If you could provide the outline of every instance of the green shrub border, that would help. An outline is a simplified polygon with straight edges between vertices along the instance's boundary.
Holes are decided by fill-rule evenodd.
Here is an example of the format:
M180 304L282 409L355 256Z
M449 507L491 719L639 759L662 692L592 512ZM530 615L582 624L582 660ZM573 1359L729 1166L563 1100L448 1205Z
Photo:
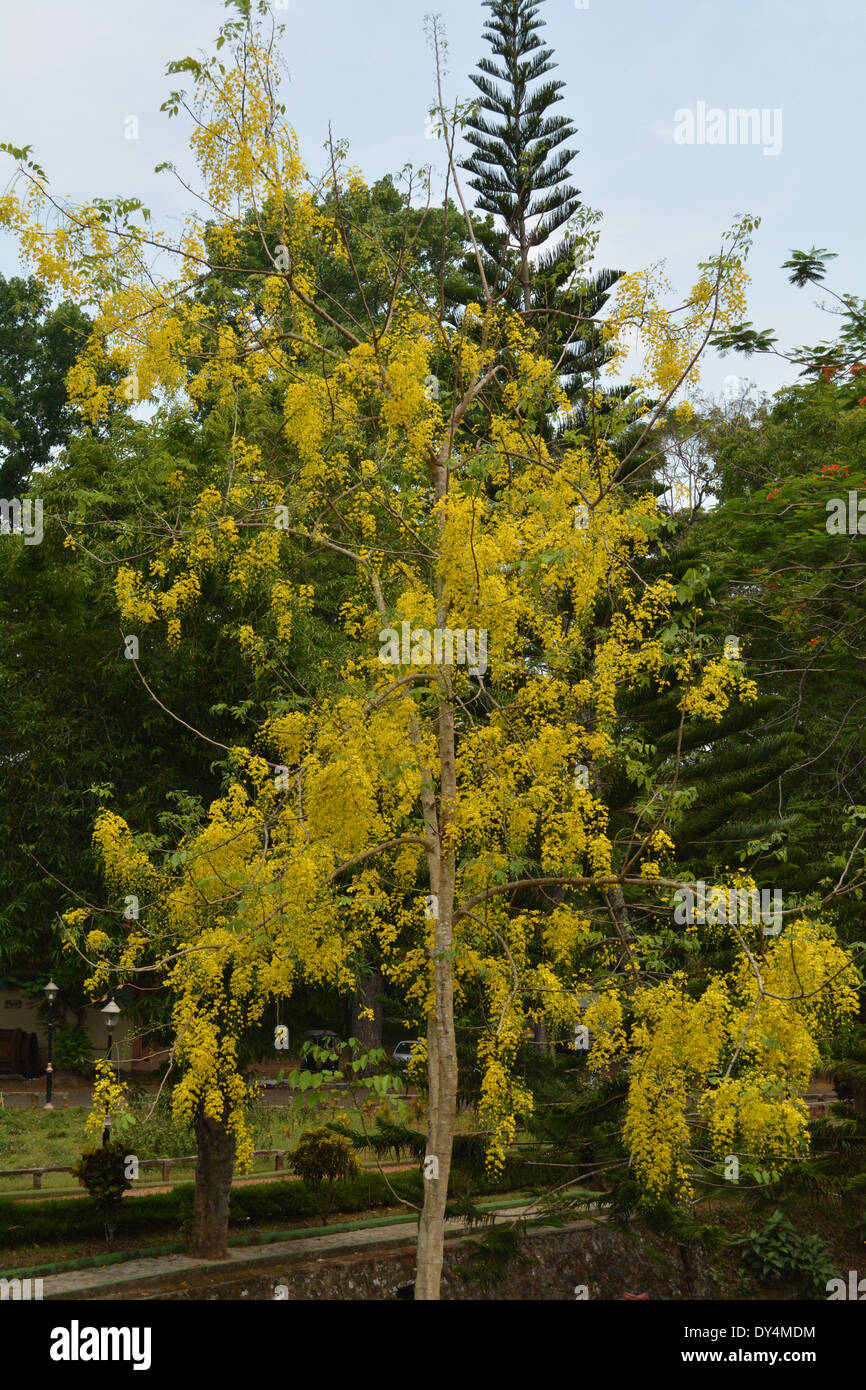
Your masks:
M90 1197L54 1197L41 1201L18 1201L0 1197L0 1248L14 1249L33 1243L51 1244L67 1240L103 1238L104 1232L102 1217ZM250 1222L290 1221L317 1215L314 1195L301 1183L284 1179L266 1183L255 1183L233 1186L230 1202L230 1225L236 1228ZM170 1228L170 1235L180 1234L192 1211L194 1182L176 1185L171 1191L127 1198L121 1204L117 1227L117 1240L128 1241L140 1233ZM333 1214L337 1216L392 1205L394 1195L421 1203L423 1182L419 1169L391 1172L387 1183L380 1173L367 1171L358 1177L334 1182ZM507 1167L501 1178L487 1181L475 1174L477 1196L535 1189L538 1171L519 1162Z

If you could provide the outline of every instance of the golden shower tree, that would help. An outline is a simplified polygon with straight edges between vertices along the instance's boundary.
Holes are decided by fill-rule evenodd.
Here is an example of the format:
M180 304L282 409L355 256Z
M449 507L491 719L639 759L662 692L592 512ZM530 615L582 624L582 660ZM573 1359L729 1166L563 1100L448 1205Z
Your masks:
M359 177L333 155L325 199L309 179L279 97L277 47L264 10L240 2L210 58L171 65L194 79L191 97L175 92L166 106L189 114L203 207L174 242L154 228L138 204L58 201L26 150L17 153L22 183L0 200L0 215L43 280L92 308L94 331L69 380L85 421L101 418L115 393L213 414L229 422L226 446L205 483L178 469L157 526L149 516L137 560L117 563L116 591L127 647L146 681L148 633L179 645L211 575L252 603L253 621L224 621L260 678L284 664L305 613L333 602L333 574L339 574L340 667L323 672L313 698L287 699L280 684L254 747L225 747L226 787L167 862L159 862L111 810L102 810L93 834L112 891L139 898L142 916L121 940L79 907L66 914L69 943L92 963L94 987L155 974L172 998L174 1108L195 1125L199 1146L193 1250L225 1254L231 1176L252 1154L238 1044L273 1000L325 981L352 990L356 955L372 944L408 1011L425 1020L429 1115L415 1297L438 1299L458 1083L455 1014L471 992L484 998L480 1116L495 1170L533 1100L511 1069L530 1020L593 1029L593 1065L632 1065L627 1138L646 1190L687 1189L691 1125L708 1124L717 1148L741 1134L751 1146L785 1156L802 1146L805 1120L797 1097L817 1054L817 1038L853 1007L854 970L826 928L801 919L770 945L733 925L741 964L693 999L680 973L658 980L624 909L623 891L636 886L662 908L678 885L664 797L637 823L628 846L616 845L592 771L618 759L617 694L647 678L681 683L683 719L720 716L730 700L754 694L741 662L669 638L678 595L668 579L645 583L634 568L659 524L654 500L620 490L621 461L603 432L557 439L548 424L567 404L534 330L490 292L479 256L479 295L454 321L410 254L381 255L375 269L387 291L361 322L322 292L315 269L323 253L344 266L365 301L344 211ZM665 285L655 273L625 277L604 332L620 355L639 338L648 437L672 401L695 380L700 353L715 330L742 319L748 222L728 236L676 313L663 308ZM261 427L276 401L283 421L279 448ZM126 373L121 387L110 386L109 363ZM446 140L453 182L453 127ZM611 929L597 930L599 904Z

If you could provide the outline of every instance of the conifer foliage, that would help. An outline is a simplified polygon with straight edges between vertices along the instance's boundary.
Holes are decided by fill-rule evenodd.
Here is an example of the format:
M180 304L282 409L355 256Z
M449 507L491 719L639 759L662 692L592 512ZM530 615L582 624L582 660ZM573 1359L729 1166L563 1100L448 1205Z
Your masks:
M479 241L489 263L486 268L493 293L521 312L556 365L571 405L578 405L586 377L595 377L607 356L594 321L622 272L604 269L590 276L585 273L598 234L592 231L596 217L580 200L580 191L571 182L571 167L577 151L570 143L578 133L570 117L553 110L563 98L564 83L548 76L558 66L542 37L543 22L537 0L485 0L490 14L483 33L494 56L481 58L471 79L480 94L466 121L466 139L473 151L463 162L479 208L495 220L479 230Z

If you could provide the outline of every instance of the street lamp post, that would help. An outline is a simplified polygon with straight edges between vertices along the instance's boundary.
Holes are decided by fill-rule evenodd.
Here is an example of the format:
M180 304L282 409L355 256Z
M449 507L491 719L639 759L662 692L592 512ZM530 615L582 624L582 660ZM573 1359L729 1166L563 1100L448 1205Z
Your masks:
M53 1082L53 1053L54 1009L59 990L53 980L49 980L43 991L46 999L48 1011L48 1043L46 1073L46 1094L44 1110L53 1110L52 1096Z
M106 1006L101 1011L107 1031L107 1056L110 1063L113 1035L113 1030L119 1017L121 1010L112 997ZM110 1122L107 1111L101 1144L106 1145L110 1138Z

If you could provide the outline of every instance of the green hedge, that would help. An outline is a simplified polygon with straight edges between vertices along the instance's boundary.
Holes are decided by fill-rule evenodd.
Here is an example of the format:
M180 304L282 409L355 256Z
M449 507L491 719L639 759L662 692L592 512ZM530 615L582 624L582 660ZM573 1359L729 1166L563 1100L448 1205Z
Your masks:
M0 1199L0 1250L35 1245L104 1238L104 1223L91 1198L57 1198L40 1202ZM230 1200L230 1225L235 1232L259 1223L292 1222L316 1216L315 1198L301 1182L287 1180L234 1186ZM123 1198L118 1217L116 1239L121 1242L136 1236L162 1233L173 1236L188 1228L192 1213L194 1184L184 1182L169 1192ZM335 1182L331 1210L332 1218L394 1205L393 1193L420 1206L423 1182L419 1170L389 1173L389 1186L378 1172L365 1172L361 1177ZM539 1169L521 1163L510 1164L499 1181L485 1180L476 1169L477 1155L467 1153L474 1191L478 1195L530 1189L538 1179ZM455 1168L454 1177L467 1176L467 1170Z
M55 1199L49 1201L20 1203L0 1198L0 1249L104 1237L104 1224L91 1198ZM264 1184L250 1184L233 1188L230 1201L230 1223L233 1229L248 1227L250 1223L289 1222L317 1216L314 1196L299 1182L285 1180ZM117 1240L165 1231L177 1233L192 1214L194 1184L180 1184L170 1192L124 1198L117 1223ZM383 1178L377 1172L334 1184L333 1214L348 1214L390 1205L395 1201ZM421 1195L421 1176L416 1172L390 1174L391 1187L402 1197L418 1202Z

